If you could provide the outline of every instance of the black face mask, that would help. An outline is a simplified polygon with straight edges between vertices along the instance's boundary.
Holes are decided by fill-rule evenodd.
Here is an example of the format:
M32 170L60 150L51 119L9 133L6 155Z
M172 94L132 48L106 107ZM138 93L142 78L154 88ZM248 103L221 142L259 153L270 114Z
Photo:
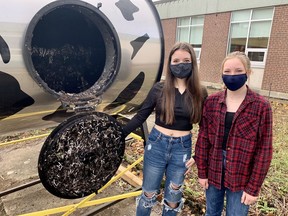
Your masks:
M231 75L224 75L223 73L222 78L224 83L229 90L234 91L238 90L239 89L246 83L247 79L247 74Z
M170 70L173 75L178 78L182 79L187 78L192 75L192 63L178 63L180 64L176 64L174 65L170 64Z

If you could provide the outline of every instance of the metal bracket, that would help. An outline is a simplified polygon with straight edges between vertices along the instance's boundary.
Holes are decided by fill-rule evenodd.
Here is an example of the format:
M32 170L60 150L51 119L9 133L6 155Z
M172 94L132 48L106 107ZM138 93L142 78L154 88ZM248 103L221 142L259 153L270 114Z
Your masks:
M67 109L78 113L83 112L91 111L95 111L97 106L102 102L102 96L98 96L88 97L78 96L78 97L74 95L73 96L66 93L63 94L62 93L59 99L61 102L63 107L64 107Z

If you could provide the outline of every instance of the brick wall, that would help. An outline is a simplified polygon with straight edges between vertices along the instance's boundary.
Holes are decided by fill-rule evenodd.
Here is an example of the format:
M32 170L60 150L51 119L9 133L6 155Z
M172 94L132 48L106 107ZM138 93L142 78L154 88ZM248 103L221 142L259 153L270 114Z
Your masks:
M271 91L277 92L288 93L288 41L287 43L288 35L288 5L274 7L275 9L266 62L262 86L262 90L270 90L270 83L271 85ZM200 80L211 83L222 83L220 68L222 62L225 57L228 43L231 12L225 12L227 13L211 14L205 15L201 55L200 60ZM170 50L176 40L176 34L177 22L176 17L172 19L165 19L161 20L164 35L165 47L165 58L163 71L166 71L167 58Z
M167 60L169 53L172 47L176 41L176 36L177 20L175 19L166 19L161 21L162 25L163 32L164 36L165 49L164 58L163 75L165 75Z
M262 89L266 90L270 90L270 83L271 85L271 90L278 92L288 92L288 40L287 42L288 36L288 5L282 6L275 7L274 15L271 33L270 38L268 51L266 63L263 80Z
M220 83L222 82L221 78L221 74L220 70L221 64L226 55L228 37L229 33L230 17L231 13L223 13L219 14L215 14L205 15L202 46L201 52L200 63L200 79L203 81L215 83Z

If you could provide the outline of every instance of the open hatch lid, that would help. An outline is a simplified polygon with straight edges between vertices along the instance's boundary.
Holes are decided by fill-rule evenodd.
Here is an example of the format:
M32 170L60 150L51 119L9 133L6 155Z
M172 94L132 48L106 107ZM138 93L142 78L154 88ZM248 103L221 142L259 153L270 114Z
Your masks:
M46 140L40 152L38 162L38 171L40 179L45 188L52 194L58 197L71 199L84 197L98 191L102 187L114 176L122 161L125 149L125 138L120 124L111 116L107 114L98 112L84 113L76 115L66 120L55 128Z

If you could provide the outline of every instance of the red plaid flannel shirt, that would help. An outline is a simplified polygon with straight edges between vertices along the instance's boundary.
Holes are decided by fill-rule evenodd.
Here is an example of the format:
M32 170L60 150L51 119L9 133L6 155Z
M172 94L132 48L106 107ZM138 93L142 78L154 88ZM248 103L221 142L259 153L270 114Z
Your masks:
M235 192L242 190L253 196L258 196L262 184L268 171L272 158L272 112L270 104L265 98L252 91L248 88L246 97L235 114L229 134L226 148L227 152L225 176L224 181L224 186ZM221 188L222 168L222 144L224 133L225 114L227 109L225 101L226 91L221 91L208 97L205 102L203 110L203 116L200 125L199 133L195 149L195 159L198 170L198 177L202 179L208 179L209 183L220 189Z

